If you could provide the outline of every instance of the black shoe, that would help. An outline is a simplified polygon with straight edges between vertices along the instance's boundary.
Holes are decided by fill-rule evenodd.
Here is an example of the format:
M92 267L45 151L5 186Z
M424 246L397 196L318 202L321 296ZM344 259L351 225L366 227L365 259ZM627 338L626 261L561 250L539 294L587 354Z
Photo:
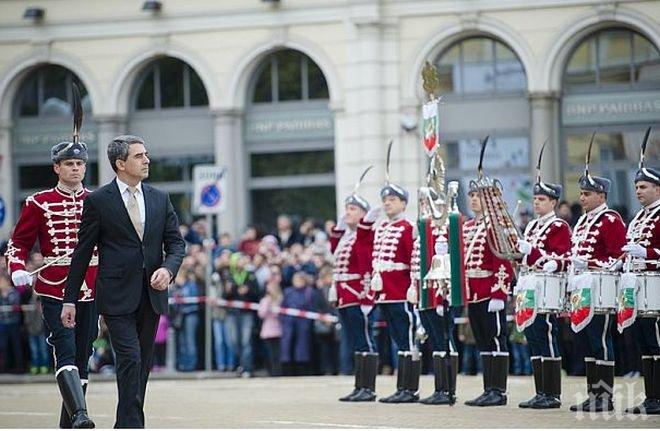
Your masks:
M497 389L493 389L488 392L488 394L477 403L474 405L480 407L499 406L503 406L507 404L507 397L505 393Z
M646 398L643 403L637 406L630 408L625 409L625 413L636 414L650 414L655 415L660 414L660 400L654 399Z
M361 388L354 388L352 392L349 394L340 398L339 397L339 401L344 402L351 401L351 398L355 396L359 393L360 389Z
M393 403L397 402L395 400L399 398L403 392L403 389L397 389L397 391L393 394L389 396L379 399L379 402L388 403Z
M371 402L375 401L376 397L376 394L369 388L362 388L361 387L355 396L351 397L348 401L353 402Z
M413 390L408 389L404 389L399 397L394 399L391 403L414 403L419 401L419 397L418 393L413 391Z
M430 405L454 405L456 401L456 397L447 391L436 391L430 396L419 401L421 404Z
M530 408L535 409L552 409L561 407L561 401L557 397L549 395L543 395L535 402L531 403Z
M475 406L480 405L477 403L479 403L489 394L489 390L485 390L483 393L476 398L465 402L465 405L471 406Z
M608 398L607 401L600 397L595 397L591 396L582 403L578 405L572 405L569 410L575 412L579 411L590 412L594 412L613 411L614 409L612 400Z
M88 417L86 409L81 411L77 412L72 415L72 428L77 429L88 429L95 428L95 423Z
M534 397L526 401L519 403L519 408L531 408L532 404L537 403L544 397L542 394L537 393Z

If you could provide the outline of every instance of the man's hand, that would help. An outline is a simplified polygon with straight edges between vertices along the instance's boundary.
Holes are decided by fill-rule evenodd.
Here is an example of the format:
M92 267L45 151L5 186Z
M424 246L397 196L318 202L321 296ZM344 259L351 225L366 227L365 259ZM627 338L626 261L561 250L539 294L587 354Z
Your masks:
M646 259L647 255L647 251L645 247L636 243L628 243L622 247L622 251L623 251L629 254L634 257Z
M557 270L558 266L557 262L553 260L551 260L544 263L542 269L545 273L553 273Z
M72 304L63 304L61 315L61 320L64 327L67 328L73 329L75 326L76 307Z
M12 273L11 278L14 286L19 287L29 285L31 285L33 281L33 277L25 270L17 270Z
M168 269L161 267L156 270L152 275L150 282L151 287L157 290L166 290L170 283L171 275Z
M517 242L517 246L521 254L527 255L531 253L532 249L532 244L526 240L520 239Z
M488 312L495 312L503 310L505 306L505 302L503 300L494 298L490 300L488 304Z
M381 216L383 211L381 207L372 207L367 213L363 219L367 222L373 222L377 220Z

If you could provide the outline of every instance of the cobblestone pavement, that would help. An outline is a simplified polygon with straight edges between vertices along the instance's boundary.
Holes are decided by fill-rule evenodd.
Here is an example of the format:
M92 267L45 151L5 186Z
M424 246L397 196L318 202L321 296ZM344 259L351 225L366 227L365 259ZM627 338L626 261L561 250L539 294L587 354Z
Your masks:
M557 410L545 411L523 410L516 407L519 402L531 397L533 388L532 377L512 377L509 381L509 405L502 407L480 408L464 406L463 402L480 394L481 377L459 376L458 385L459 402L454 407L413 404L403 405L387 405L380 403L340 403L336 399L351 390L352 377L256 378L248 379L226 378L210 378L203 373L170 380L154 379L149 383L146 405L147 427L152 428L405 428L484 428L660 428L660 416L639 417L620 413L623 409L643 396L642 379L620 379L616 380L614 414L600 414L592 417L588 414L577 415L568 411L568 406L576 401L576 393L582 401L585 383L583 378L564 378L563 383L563 407ZM3 384L0 388L0 426L4 428L52 428L56 426L59 412L59 396L55 383ZM116 384L112 381L96 381L92 379L88 399L90 413L99 428L111 428L114 422L114 412L116 405ZM389 395L396 383L393 376L378 376L377 387L380 396ZM433 389L432 376L423 376L421 384L421 396L428 395Z

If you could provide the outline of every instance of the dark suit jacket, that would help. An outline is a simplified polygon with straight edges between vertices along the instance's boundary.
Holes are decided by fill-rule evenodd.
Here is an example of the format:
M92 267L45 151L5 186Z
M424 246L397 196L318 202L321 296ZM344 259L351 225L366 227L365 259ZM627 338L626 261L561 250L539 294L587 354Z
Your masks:
M99 314L116 315L130 314L138 309L143 289L143 267L146 271L147 283L151 305L157 314L167 313L168 294L167 290L159 291L150 287L149 281L154 271L161 267L167 268L174 277L177 273L185 253L185 243L179 234L178 219L167 194L142 182L145 205L145 229L142 242L133 226L115 180L113 180L88 196L84 203L82 217L78 235L78 243L73 254L65 290L64 303L75 303L85 275L94 247L98 245L99 259L99 270L96 285L96 303Z

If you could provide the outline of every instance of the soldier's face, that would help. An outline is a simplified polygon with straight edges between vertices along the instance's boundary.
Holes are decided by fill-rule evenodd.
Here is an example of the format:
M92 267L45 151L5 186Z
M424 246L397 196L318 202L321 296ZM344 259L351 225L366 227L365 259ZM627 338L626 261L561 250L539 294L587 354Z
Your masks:
M60 181L64 184L70 187L75 188L81 184L84 178L86 171L86 162L78 159L67 159L53 165L53 169L58 176Z
M397 215L401 213L405 210L406 205L405 201L396 196L389 195L384 197L382 201L383 203L383 209L385 213L388 217L392 217Z
M604 193L600 193L588 190L580 190L579 202L584 212L588 212L594 209L606 202L606 196Z
M646 206L653 203L659 199L660 199L660 186L648 181L639 181L635 184L636 194L639 201L642 206Z
M141 181L149 176L149 166L150 162L147 151L144 145L140 143L132 143L129 147L128 156L126 161L120 160L117 161L117 166L120 172L122 170L125 175L134 180Z
M469 200L469 205L471 210L476 214L481 214L482 210L481 201L477 192L472 192L468 194Z
M551 199L547 196L543 195L535 195L533 199L533 205L535 214L540 215L538 216L543 216L549 213L555 209L557 201L553 199Z
M345 220L348 225L353 227L358 224L359 220L366 214L364 210L360 207L356 205L352 204L347 204L345 207Z

